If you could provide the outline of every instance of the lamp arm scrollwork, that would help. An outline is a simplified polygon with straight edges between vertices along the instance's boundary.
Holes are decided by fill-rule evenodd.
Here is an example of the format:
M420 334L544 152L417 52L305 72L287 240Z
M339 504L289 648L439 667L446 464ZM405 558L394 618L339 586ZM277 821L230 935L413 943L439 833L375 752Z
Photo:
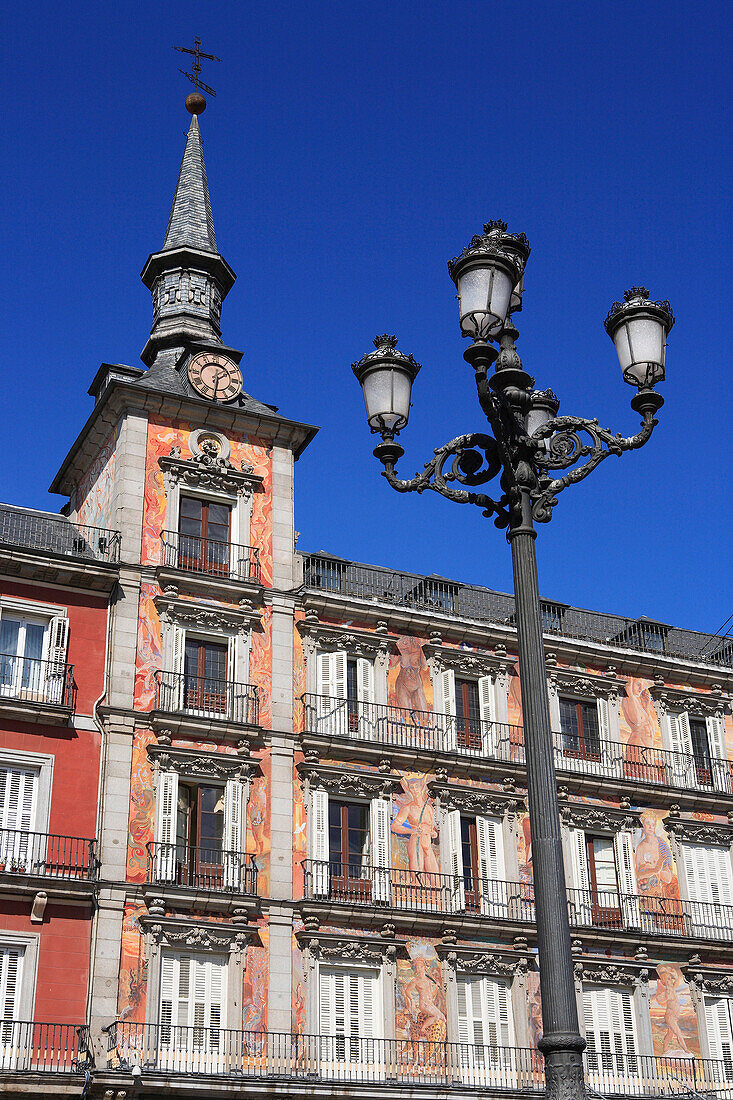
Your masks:
M624 452L640 448L647 442L658 422L651 410L645 410L640 432L628 437L599 426L598 420L569 416L557 417L547 422L533 434L532 439L539 443L548 440L548 446L536 452L535 462L540 474L537 487L532 494L533 518L538 522L549 522L559 492L571 485L583 480L605 459L611 455L619 456ZM562 478L549 477L549 471L573 468ZM586 456L588 461L579 466L574 465Z

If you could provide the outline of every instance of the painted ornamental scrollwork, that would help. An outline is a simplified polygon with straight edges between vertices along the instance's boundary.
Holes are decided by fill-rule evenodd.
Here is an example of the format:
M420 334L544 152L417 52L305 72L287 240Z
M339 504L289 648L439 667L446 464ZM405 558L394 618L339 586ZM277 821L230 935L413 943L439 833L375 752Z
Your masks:
M723 717L725 713L731 709L731 697L717 690L705 693L667 687L662 680L654 682L649 690L657 710L660 715L685 711L689 714L699 717Z
M317 652L342 650L354 657L364 657L368 659L385 658L397 651L397 637L389 635L385 624L378 622L376 631L361 631L319 622L316 614L309 610L305 618L296 625L301 636L305 657L309 658Z
M140 918L140 924L150 941L156 948L167 945L196 950L227 951L234 954L240 954L245 951L249 943L259 943L257 928L242 929L241 925L231 925L210 922L192 923L143 914Z
M646 986L649 981L649 971L647 967L636 965L630 962L626 964L608 963L598 963L594 961L577 960L574 966L574 973L577 981L591 984L597 984L607 986Z
M179 775L190 778L223 780L236 779L243 783L249 783L255 774L257 767L255 763L244 759L239 755L219 753L211 753L198 750L182 750L163 745L149 744L147 748L148 755L161 771L176 771Z
M716 995L733 995L733 970L729 971L700 969L696 969L693 965L682 967L682 971L690 987L700 993L706 993Z
M506 818L511 821L526 810L525 800L500 791L494 791L433 780L428 783L428 788L431 795L439 800L441 811L459 810L463 813Z
M640 827L639 817L638 813L630 813L628 809L623 807L616 808L568 802L560 804L560 817L564 825L571 828L577 828L592 832L597 831L612 833L623 831L629 831Z
M472 950L447 950L438 946L436 949L439 957L443 959L452 972L474 976L488 976L501 977L511 981L518 976L524 976L531 967L530 959L523 955L503 955Z
M228 457L229 449L228 441L216 433L206 431L196 449L199 453L188 459L181 459L180 447L174 447L168 456L159 457L159 464L164 473L166 491L176 485L206 489L247 498L262 484L263 478L253 472L253 467L245 463L237 468Z
M666 829L677 841L705 845L731 846L733 842L733 825L729 824L710 822L704 822L686 819L670 814L666 822Z
M466 650L431 642L422 648L433 672L439 673L450 670L462 675L481 677L488 676L501 680L502 684L507 680L513 661L505 656L478 650Z
M549 665L547 673L549 689L555 693L563 692L573 696L591 698L603 698L611 702L618 702L625 695L625 683L614 675L597 675L586 672L580 672Z
M234 632L243 634L260 621L258 613L254 610L251 600L243 598L236 609L227 607L200 604L192 600L179 599L178 589L173 586L168 586L154 600L161 622L186 628L217 632Z

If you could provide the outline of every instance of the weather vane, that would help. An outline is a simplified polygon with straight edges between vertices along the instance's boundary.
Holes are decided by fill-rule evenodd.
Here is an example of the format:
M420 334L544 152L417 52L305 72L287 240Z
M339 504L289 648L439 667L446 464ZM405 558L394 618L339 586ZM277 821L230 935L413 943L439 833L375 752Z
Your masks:
M219 57L201 51L201 39L197 37L194 40L194 49L180 46L173 47L176 51L186 53L193 57L191 74L183 69L178 70L193 84L197 91L189 95L186 100L186 106L191 114L199 114L206 108L206 101L204 97L197 89L202 89L212 96L216 96L215 90L200 79L202 58L214 61L222 61Z

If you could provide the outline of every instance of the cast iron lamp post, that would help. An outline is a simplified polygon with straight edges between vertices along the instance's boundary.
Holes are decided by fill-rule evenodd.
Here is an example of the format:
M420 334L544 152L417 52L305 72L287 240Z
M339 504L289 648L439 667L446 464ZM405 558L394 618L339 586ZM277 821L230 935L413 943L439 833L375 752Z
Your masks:
M458 291L461 332L473 341L463 355L474 370L479 402L493 434L473 433L457 437L436 450L422 473L402 481L394 468L405 451L394 439L408 423L411 387L421 365L397 349L395 336L377 336L374 350L352 366L363 390L369 427L383 438L373 452L385 467L383 474L397 492L433 490L456 502L477 504L498 528L506 530L512 553L529 806L532 837L535 903L544 1033L540 1046L545 1059L546 1094L554 1100L581 1100L585 1095L582 1055L585 1043L579 1032L555 775L535 549L535 522L549 522L560 491L586 477L604 458L641 447L650 439L663 399L653 387L664 378L666 336L675 322L668 302L651 302L645 288L634 287L612 306L604 324L616 347L624 379L637 389L630 406L643 417L640 432L628 438L600 427L597 420L558 415L559 401L551 391L534 391L534 380L524 369L514 344L518 334L511 315L522 307L523 271L531 249L524 234L508 234L506 223L492 220L448 266ZM500 491L496 499L475 490L498 476Z

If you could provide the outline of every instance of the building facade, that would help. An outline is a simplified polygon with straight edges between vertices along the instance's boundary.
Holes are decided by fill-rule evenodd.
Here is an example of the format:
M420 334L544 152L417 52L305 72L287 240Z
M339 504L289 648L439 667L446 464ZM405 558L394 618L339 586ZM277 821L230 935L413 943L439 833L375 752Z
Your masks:
M317 431L244 392L238 352L221 339L221 307L235 279L216 243L197 116L193 116L162 250L150 256L141 275L153 298L153 326L139 367L102 364L91 386L94 408L51 486L70 500L62 517L5 507L0 534L0 796L4 797L0 859L0 1073L6 1094L105 1097L374 1094L528 1096L542 1093L542 1021L513 598L500 592L294 550L294 463ZM643 619L629 620L544 601L547 688L552 712L578 1002L592 1096L733 1095L733 724L730 711L733 643Z

